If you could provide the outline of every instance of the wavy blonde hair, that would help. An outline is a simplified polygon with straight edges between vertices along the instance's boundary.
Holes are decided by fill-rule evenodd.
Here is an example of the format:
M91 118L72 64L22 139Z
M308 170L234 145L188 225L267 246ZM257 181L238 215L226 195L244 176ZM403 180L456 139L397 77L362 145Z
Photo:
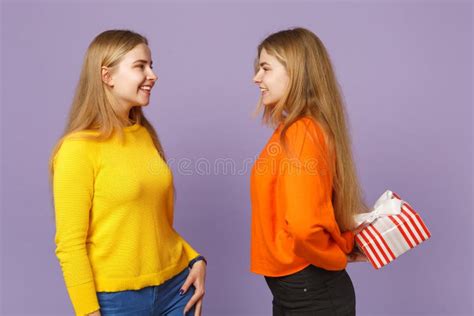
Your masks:
M123 130L125 124L114 111L111 105L113 101L102 80L101 71L102 67L108 67L113 71L127 53L140 44L148 45L148 41L144 36L129 30L108 30L98 35L91 43L86 52L78 83L64 132L54 148L49 163L50 179L54 173L53 166L53 160L62 143L67 136L73 133L88 130L96 131L98 133L83 133L80 137L104 140L116 134L123 140ZM165 155L156 131L146 118L141 107L136 106L130 110L129 117L130 122L141 124L147 129L160 156L165 160Z
M264 107L260 99L259 109L263 108L263 121L275 127L281 125L280 142L286 144L286 131L294 122L303 117L311 117L323 128L327 141L331 159L334 163L332 167L334 177L333 181L332 200L336 220L342 232L353 229L355 224L353 218L355 214L369 210L363 199L363 195L358 179L351 148L351 143L346 121L346 113L345 108L329 56L321 40L312 32L303 28L295 28L274 33L265 38L258 47L255 67L257 71L259 57L263 49L269 54L275 57L285 68L289 77L289 84L283 97L272 107Z

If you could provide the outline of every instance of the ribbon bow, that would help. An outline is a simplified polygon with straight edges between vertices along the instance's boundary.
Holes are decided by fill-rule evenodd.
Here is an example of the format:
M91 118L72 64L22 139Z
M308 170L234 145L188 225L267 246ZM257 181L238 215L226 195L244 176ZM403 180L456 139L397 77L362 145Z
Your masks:
M378 218L385 216L392 215L396 215L401 213L401 208L404 201L401 200L394 197L392 191L388 190L382 194L376 202L371 212L358 214L354 217L357 227L361 225L367 226L373 222Z

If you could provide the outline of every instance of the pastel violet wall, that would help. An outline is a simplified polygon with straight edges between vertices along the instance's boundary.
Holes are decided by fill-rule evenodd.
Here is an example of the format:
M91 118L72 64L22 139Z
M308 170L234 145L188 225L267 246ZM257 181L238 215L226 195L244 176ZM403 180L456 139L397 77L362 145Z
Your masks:
M307 27L318 34L329 50L346 100L356 162L367 200L371 203L388 188L397 192L419 211L433 235L432 239L378 272L367 264L351 264L348 269L356 288L358 315L469 315L473 312L472 127L472 3L451 1L437 2L422 1L278 2L118 2L3 1L2 6L1 70L2 200L1 233L1 315L73 315L54 250L54 219L48 180L47 163L51 149L63 129L85 50L95 34L110 28L129 28L148 35L159 78L158 84L146 112L161 136L168 156L172 158L177 190L176 223L178 231L209 259L205 315L271 315L271 297L262 277L249 273L250 206L248 165L261 150L272 131L251 117L260 92L251 82L256 45L269 33L293 26ZM221 159L233 161L237 169L212 170ZM189 158L188 168L177 164Z

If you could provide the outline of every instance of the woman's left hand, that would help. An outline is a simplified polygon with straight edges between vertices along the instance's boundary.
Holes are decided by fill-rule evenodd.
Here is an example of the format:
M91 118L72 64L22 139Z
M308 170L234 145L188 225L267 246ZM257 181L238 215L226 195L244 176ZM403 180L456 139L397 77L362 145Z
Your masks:
M195 312L194 316L201 316L203 298L205 294L205 287L206 267L206 263L202 260L201 260L194 263L190 272L181 289L181 293L186 293L191 285L195 286L195 291L193 295L185 307L184 312L185 315L195 304Z

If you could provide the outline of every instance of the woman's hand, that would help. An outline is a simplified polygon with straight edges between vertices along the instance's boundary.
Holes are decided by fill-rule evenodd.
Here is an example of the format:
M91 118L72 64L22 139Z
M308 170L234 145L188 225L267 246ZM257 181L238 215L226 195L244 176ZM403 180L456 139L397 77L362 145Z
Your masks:
M205 294L205 285L206 267L206 263L202 260L201 260L194 263L190 272L181 289L181 293L186 293L191 285L195 286L195 291L193 295L185 307L184 314L186 314L195 304L195 316L201 316L203 298Z
M347 261L350 262L367 262L369 261L365 254L362 252L356 247L354 247L354 250L350 253L347 256Z
M357 235L361 231L369 225L363 223L353 230L351 231L355 234L353 235Z
M92 313L87 314L87 316L101 316L100 310L98 310Z

